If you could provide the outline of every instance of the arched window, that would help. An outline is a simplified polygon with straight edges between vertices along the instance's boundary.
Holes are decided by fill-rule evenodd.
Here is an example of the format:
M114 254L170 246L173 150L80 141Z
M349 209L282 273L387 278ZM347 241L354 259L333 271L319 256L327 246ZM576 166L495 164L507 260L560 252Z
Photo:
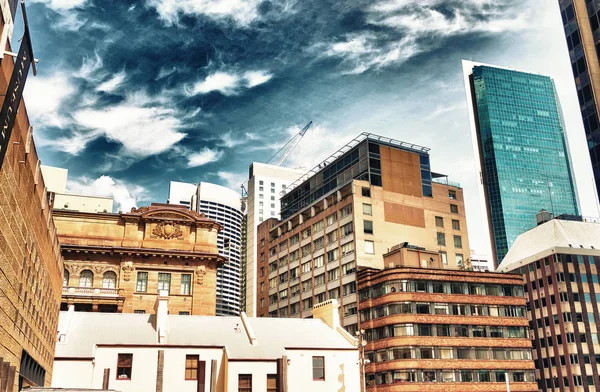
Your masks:
M65 268L63 276L63 286L66 287L69 285L69 281L70 275L69 273Z
M93 273L89 270L85 270L80 273L79 283L79 287L86 287L91 288L93 285Z
M115 288L116 286L116 273L111 271L109 271L104 273L102 283L102 287L105 288Z

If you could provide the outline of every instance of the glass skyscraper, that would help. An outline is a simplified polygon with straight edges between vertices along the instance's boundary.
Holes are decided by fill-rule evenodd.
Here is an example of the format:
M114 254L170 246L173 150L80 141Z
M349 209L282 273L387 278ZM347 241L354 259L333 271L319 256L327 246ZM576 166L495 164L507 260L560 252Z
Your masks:
M536 226L536 213L543 209L556 214L578 214L577 201L564 132L564 126L553 80L545 76L468 62L464 62L470 108L476 148L491 237L492 247L497 265L501 262L518 235Z

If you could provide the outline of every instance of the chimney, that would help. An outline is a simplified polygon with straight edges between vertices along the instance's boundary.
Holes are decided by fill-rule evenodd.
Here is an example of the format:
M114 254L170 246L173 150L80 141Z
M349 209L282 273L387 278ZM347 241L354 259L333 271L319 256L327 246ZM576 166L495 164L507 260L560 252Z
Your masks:
M553 219L553 214L543 209L536 214L536 218L537 224L538 226Z
M154 320L155 324L154 326L157 333L157 341L160 345L166 343L167 338L168 322L168 303L169 299L167 290L160 290L155 305L155 318Z
M320 319L324 321L327 325L335 331L337 331L340 326L339 308L340 306L336 299L333 299L314 305L312 311L314 319Z

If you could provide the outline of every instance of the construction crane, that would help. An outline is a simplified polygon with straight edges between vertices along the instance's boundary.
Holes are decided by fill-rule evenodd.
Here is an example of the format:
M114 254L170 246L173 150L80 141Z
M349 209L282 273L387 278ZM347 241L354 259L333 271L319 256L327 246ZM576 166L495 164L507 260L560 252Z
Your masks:
M281 166L281 165L287 158L297 145L312 125L313 121L311 121L303 128L279 150L271 157L267 163L271 163L273 160L274 162L273 165L277 166ZM281 154L278 159L274 161L274 158L278 156L281 152Z

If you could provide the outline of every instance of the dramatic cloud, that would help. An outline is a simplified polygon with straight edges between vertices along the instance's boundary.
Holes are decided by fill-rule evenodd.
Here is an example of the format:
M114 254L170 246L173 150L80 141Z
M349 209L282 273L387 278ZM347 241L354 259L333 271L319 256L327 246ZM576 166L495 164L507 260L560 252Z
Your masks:
M32 2L37 3L41 3L46 4L50 8L54 10L67 10L84 6L87 0L32 0Z
M180 14L184 14L200 16L205 16L214 19L230 19L241 25L247 25L258 17L258 6L261 0L230 0L226 1L220 0L147 0L147 5L156 9L160 17L167 25L176 24L179 20Z
M114 206L117 211L130 211L132 207L136 207L138 202L142 197L146 196L146 192L145 188L121 180L115 179L107 175L103 175L98 178L94 179L83 177L73 179L69 178L67 185L67 192L72 193L97 196L110 197L114 199Z
M128 153L141 157L157 154L168 150L175 144L184 138L186 134L178 131L181 124L174 110L160 107L142 107L126 104L114 106L99 110L95 109L88 109L77 111L74 115L75 120L80 126L90 129L95 137L102 135L110 140L120 143Z
M271 79L273 75L265 71L248 71L241 75L233 73L219 71L209 75L202 81L196 83L189 91L190 94L206 94L213 91L218 91L225 95L234 95L239 93L242 88L251 88L267 82Z
M25 87L25 93L26 106L33 125L43 127L51 126L62 127L66 125L67 121L59 111L61 105L75 90L66 74L62 73L57 73L47 77L41 77L41 76L29 78Z
M125 71L121 71L109 79L99 85L98 85L97 89L98 91L107 92L112 92L115 90L124 82L126 75Z
M198 153L192 153L187 156L188 160L188 167L196 167L204 165L210 163L215 162L222 158L223 154L223 151L212 150L206 147Z
M98 52L99 51L95 51L93 57L83 56L82 64L78 72L77 71L74 76L86 79L90 78L95 72L102 68L103 61Z

